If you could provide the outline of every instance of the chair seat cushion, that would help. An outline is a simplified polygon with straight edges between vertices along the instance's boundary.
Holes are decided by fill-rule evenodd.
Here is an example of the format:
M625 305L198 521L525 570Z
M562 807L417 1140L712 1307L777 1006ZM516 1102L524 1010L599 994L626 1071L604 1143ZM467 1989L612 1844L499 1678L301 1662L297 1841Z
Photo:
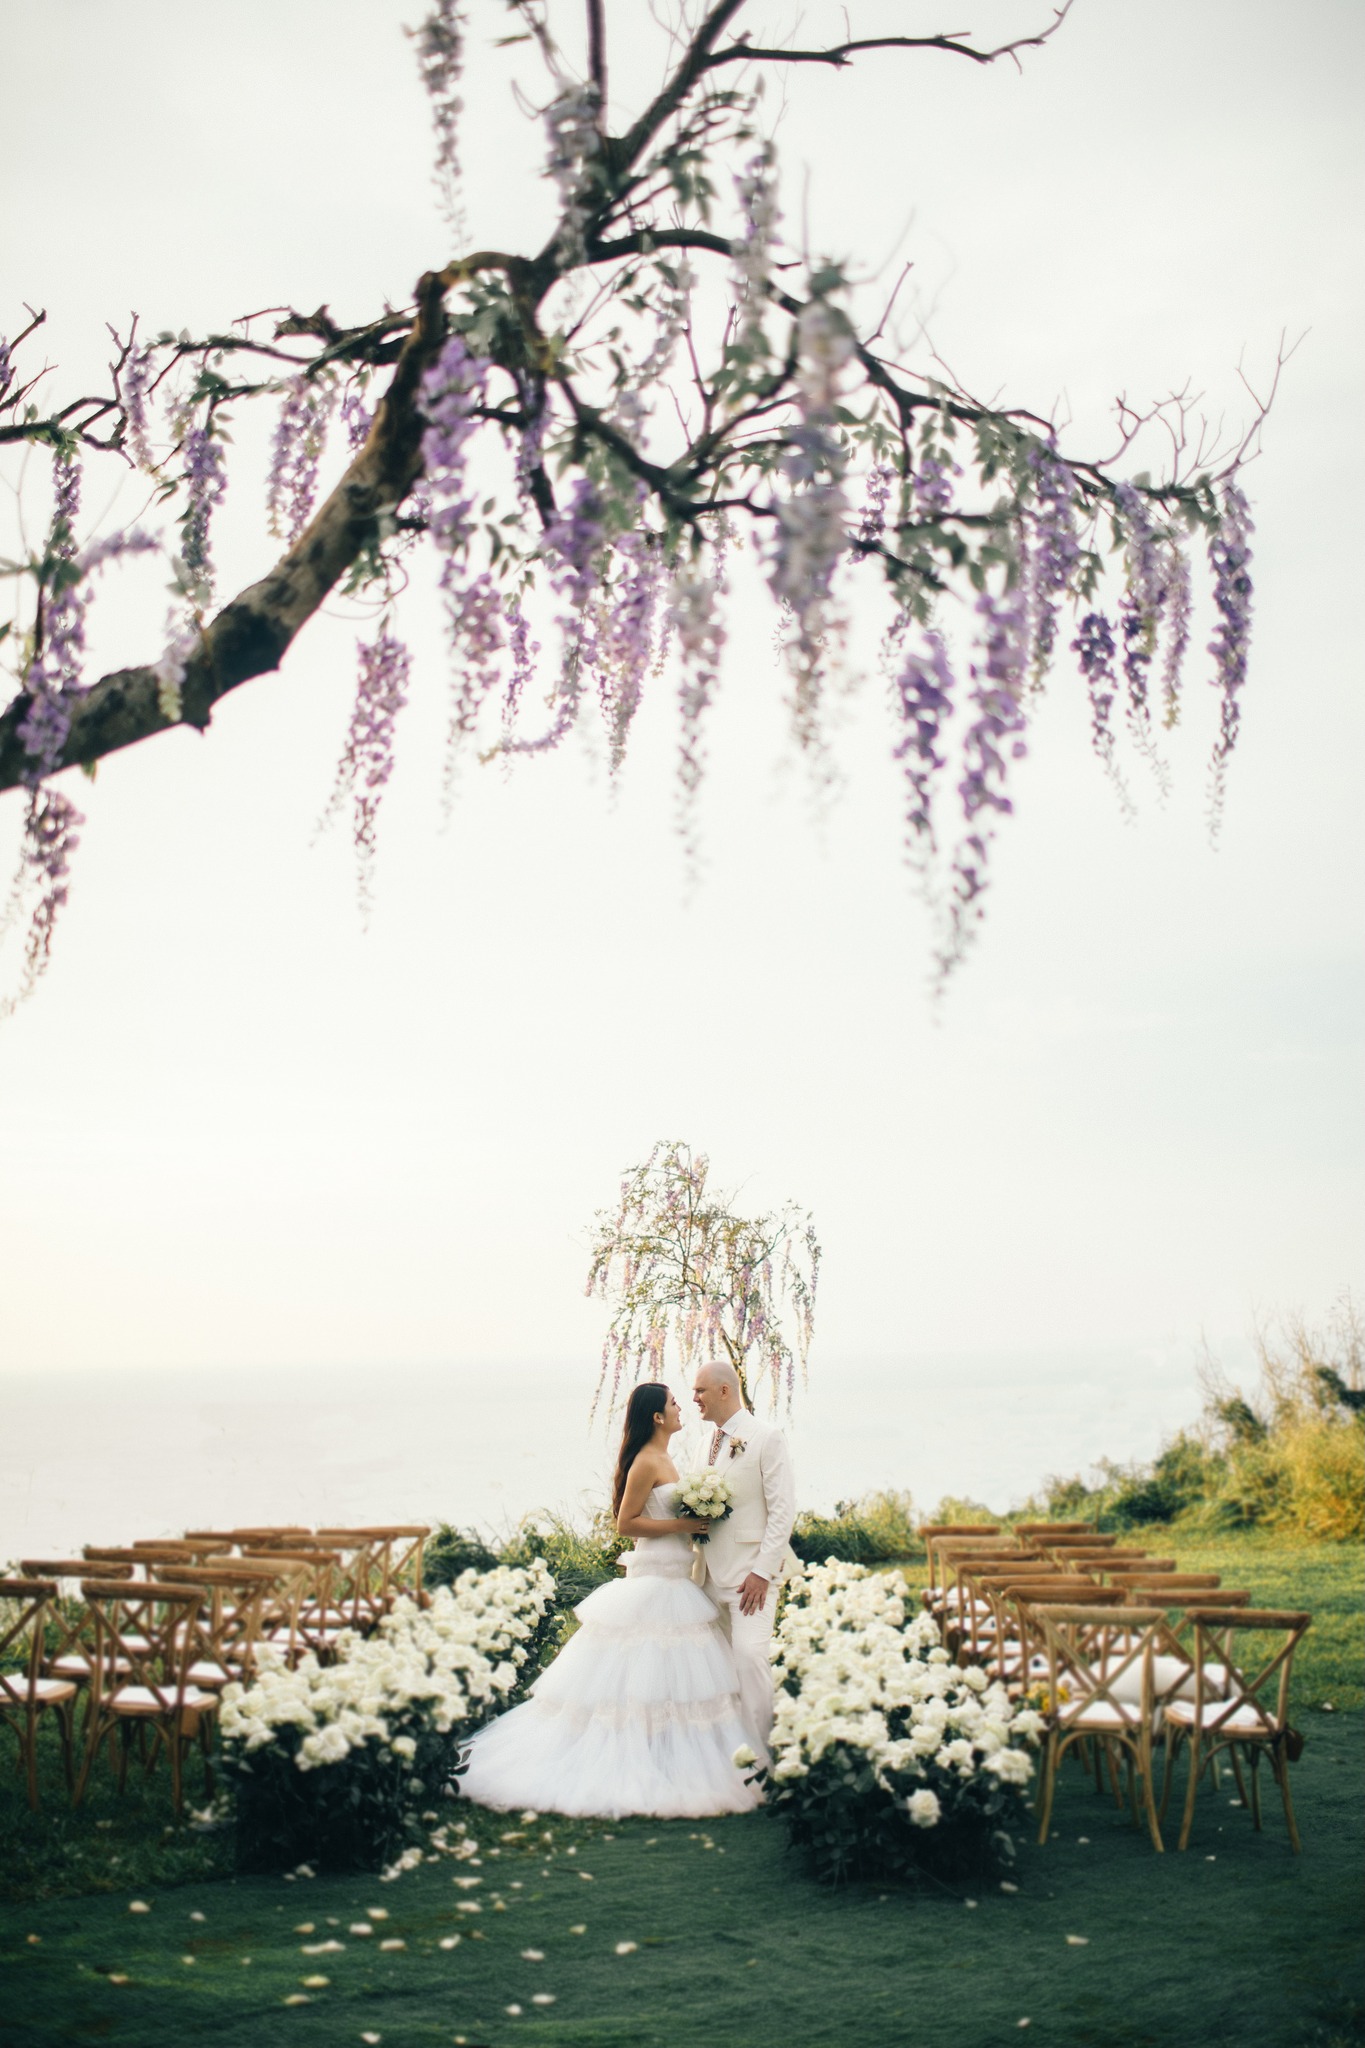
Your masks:
M9 1705L23 1706L31 1698L41 1704L58 1704L77 1695L78 1685L68 1680L39 1676L30 1682L25 1672L9 1672L0 1674L0 1706Z
M1195 1701L1179 1697L1167 1703L1164 1710L1165 1718L1183 1728L1192 1728L1201 1723L1203 1734L1231 1734L1243 1739L1270 1740L1278 1731L1274 1716L1262 1716L1254 1707L1244 1703L1231 1707L1206 1699L1201 1710Z
M105 1703L112 1711L133 1714L157 1714L169 1711L174 1702L174 1688L166 1687L166 1702L161 1701L151 1688L134 1685L120 1687ZM199 1710L215 1708L218 1704L217 1695L187 1684L181 1704L188 1709Z
M202 1660L190 1666L187 1676L190 1683L197 1686L220 1687L241 1676L241 1669L212 1660Z
M1080 1705L1073 1714L1070 1702L1064 1706L1064 1719L1066 1728L1092 1731L1098 1733L1137 1729L1141 1721L1141 1714L1121 1700L1116 1703L1106 1699L1095 1699Z

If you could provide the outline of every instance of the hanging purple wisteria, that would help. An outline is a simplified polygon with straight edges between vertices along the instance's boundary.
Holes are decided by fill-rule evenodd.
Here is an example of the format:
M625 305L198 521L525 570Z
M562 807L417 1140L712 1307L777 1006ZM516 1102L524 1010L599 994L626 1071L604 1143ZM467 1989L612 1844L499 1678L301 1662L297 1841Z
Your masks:
M446 797L462 762L533 760L597 721L612 777L659 679L678 723L677 801L687 866L697 860L709 720L723 683L734 607L772 602L791 739L821 788L832 780L831 680L856 683L865 621L882 605L892 755L902 783L906 854L938 915L937 974L948 975L980 924L1001 829L1017 803L1035 696L1070 649L1096 754L1127 802L1122 754L1166 777L1159 736L1177 723L1196 596L1190 554L1202 540L1211 570L1213 679L1219 698L1209 806L1217 827L1249 669L1251 518L1239 477L1270 400L1222 454L1198 440L1179 401L1121 414L1118 463L1072 448L1044 414L980 402L933 362L920 373L889 306L876 318L848 263L815 256L784 230L780 161L764 117L761 77L790 63L847 64L886 39L770 50L742 24L752 0L712 0L688 38L663 46L665 79L647 107L614 120L603 7L588 0L583 63L553 39L540 9L521 6L518 64L543 64L539 90L519 80L523 105L542 123L551 225L533 254L466 246L460 118L473 45L461 0L438 0L411 34L435 129L435 175L448 257L418 282L412 303L345 327L326 308L256 317L216 333L117 334L110 395L40 412L19 362L33 323L0 348L0 442L49 450L56 498L49 539L13 632L14 699L0 717L0 785L29 792L22 886L41 900L29 938L29 983L46 960L80 816L51 778L190 717L201 728L224 692L277 666L302 626L338 588L383 620L365 641L334 801L349 800L366 904L398 716L415 683L400 624L402 594L428 554L439 587L450 667ZM82 670L92 573L102 560L158 544L139 532L77 546L80 462L135 465L173 500L174 611L145 667L86 683ZM264 496L275 567L225 604L217 597L212 525L228 486L228 410L264 399L278 407ZM1049 29L991 50L956 34L890 43L983 65L1047 42L1064 16ZM1156 477L1137 452L1173 425L1174 466Z

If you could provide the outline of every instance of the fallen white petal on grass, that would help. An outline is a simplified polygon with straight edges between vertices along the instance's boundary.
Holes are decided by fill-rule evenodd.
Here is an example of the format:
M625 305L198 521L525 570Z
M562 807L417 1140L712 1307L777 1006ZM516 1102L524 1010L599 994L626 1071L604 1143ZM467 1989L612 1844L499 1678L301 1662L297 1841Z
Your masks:
M633 1941L622 1941L615 1944L615 1955L622 1956L637 1952L639 1944Z
M460 1944L462 1936L458 1934L452 1934L441 1939L439 1943L440 1948L447 1951L452 1950Z
M396 1937L389 1937L379 1943L380 1951L398 1951L406 1948L406 1943L404 1939Z
M297 1992L286 1996L281 2002L286 2006L298 2006L314 2002L307 1993Z
M388 1909L366 1909L368 1917L371 1921L383 1920L390 1917Z
M520 1951L522 1959L534 1962L542 1962L545 1958L544 1952L533 1948L529 1948Z
M27 1945L40 1945L42 1939L39 1935L30 1933L26 1938Z
M128 1975L124 1973L110 1973L106 1980L108 1983L116 1985L126 1985L130 1980Z
M504 2009L507 2015L514 2017L522 2017L523 2009L520 2004L513 2003L506 2006Z
M324 1988L329 1985L330 1979L324 1975L318 1974L313 1974L299 1980L305 1988Z
M350 1924L348 1931L355 1936L369 1936L373 1934L373 1926L366 1922L359 1922Z
M134 1900L129 1903L128 1911L132 1914L143 1914L148 1913L152 1910L150 1905L146 1902L141 1900Z
M587 1929L585 1924L579 1924L570 1927L569 1931L571 1935L581 1936L586 1934Z
M206 1919L205 1915L202 1911L197 1910L190 1912L189 1917L192 1922L200 1923L204 1923Z
M310 1956L314 1956L332 1953L339 1953L344 1951L344 1943L334 1939L329 1939L318 1943L305 1944L301 1945L301 1953Z
M193 1966L197 1959L191 1955L186 1955L181 1958L183 1966Z
M1089 1938L1073 1934L1068 1934L1065 1938L1068 1945L1077 1946L1089 1945Z
M479 1877L462 1876L452 1879L453 1886L465 1890L476 1888L482 1884L483 1880Z
M360 2036L361 2041L366 2044L366 2048L377 2048L383 2037L379 2032L365 2031Z
M969 1909L976 1909L978 1905L978 1901L968 1897L964 1902L965 1907Z
M467 1914L480 1914L483 1909L479 1902L468 1900L463 1900L456 1903L455 1911Z
M531 2004L542 2006L547 2006L556 2002L554 1994L540 1993L532 1995Z
M315 1923L311 1922L297 1924L293 1931L299 1934L312 1934L315 1930Z

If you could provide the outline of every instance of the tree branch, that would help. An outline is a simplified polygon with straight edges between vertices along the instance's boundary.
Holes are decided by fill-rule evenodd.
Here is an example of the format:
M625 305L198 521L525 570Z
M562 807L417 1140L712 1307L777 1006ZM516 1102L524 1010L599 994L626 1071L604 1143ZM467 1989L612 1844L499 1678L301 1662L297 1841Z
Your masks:
M980 65L988 65L1005 56L1017 57L1019 50L1041 46L1059 30L1075 0L1065 0L1054 12L1054 20L1046 29L985 51L963 41L966 31L923 37L890 36L853 40L822 50L798 50L754 46L743 36L735 43L705 56L697 67L701 73L731 63L757 61L821 64L842 69L857 53L877 49L931 49L961 55Z
M238 685L277 668L293 639L376 533L379 517L396 509L421 473L422 420L415 404L421 376L438 351L446 333L442 277L428 273L418 286L416 319L365 442L333 492L269 574L228 603L210 623L186 666L182 721L203 730L209 724L214 703ZM86 765L174 724L159 708L157 672L149 665L107 674L71 708L71 726L57 766ZM35 763L18 734L33 701L25 691L0 716L0 790L17 787L33 776Z

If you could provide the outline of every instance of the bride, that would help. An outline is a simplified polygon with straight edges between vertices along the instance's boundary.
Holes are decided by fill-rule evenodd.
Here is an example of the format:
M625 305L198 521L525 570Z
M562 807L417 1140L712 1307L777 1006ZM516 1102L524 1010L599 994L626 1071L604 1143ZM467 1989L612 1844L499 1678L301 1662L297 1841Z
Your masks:
M460 1792L481 1805L582 1815L690 1817L749 1809L762 1798L732 1760L746 1740L735 1662L713 1603L691 1579L691 1535L705 1533L708 1523L671 1512L671 1496L679 1479L668 1446L684 1422L678 1403L665 1385L649 1383L635 1387L629 1399L612 1493L617 1530L636 1539L621 1581L596 1588L575 1608L581 1627L534 1682L527 1700L477 1732L460 1766Z

